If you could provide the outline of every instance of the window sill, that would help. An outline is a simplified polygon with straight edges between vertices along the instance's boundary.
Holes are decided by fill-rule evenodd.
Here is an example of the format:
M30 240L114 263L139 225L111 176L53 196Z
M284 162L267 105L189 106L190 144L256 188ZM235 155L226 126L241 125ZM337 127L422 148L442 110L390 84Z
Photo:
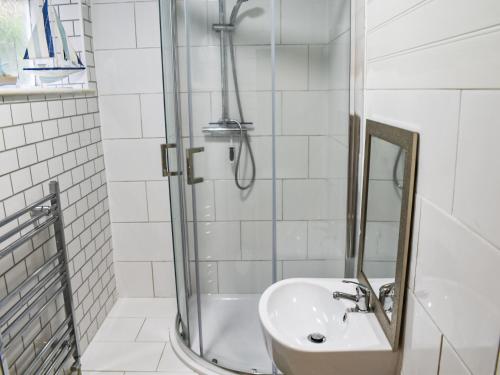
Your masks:
M97 92L93 89L83 88L60 88L54 87L56 88L8 88L4 89L0 88L0 96L20 96L43 95L56 95L73 94L77 95L88 94L94 94Z

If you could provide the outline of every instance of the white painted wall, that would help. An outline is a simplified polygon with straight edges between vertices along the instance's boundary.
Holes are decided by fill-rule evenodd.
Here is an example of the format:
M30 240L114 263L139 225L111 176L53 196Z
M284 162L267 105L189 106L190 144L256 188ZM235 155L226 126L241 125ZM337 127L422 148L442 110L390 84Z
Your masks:
M493 374L497 362L500 331L500 301L496 298L500 263L499 213L500 209L500 157L497 141L500 136L498 110L500 103L500 2L493 0L443 0L425 1L419 0L387 1L367 0L366 5L367 28L366 41L366 117L420 132L420 147L415 217L402 372L406 375L419 374Z

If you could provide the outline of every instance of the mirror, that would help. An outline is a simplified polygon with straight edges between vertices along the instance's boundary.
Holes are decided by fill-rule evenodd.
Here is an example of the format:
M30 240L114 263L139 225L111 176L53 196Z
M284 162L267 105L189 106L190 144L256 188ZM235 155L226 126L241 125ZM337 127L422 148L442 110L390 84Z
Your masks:
M360 247L358 270L358 279L369 286L375 298L373 308L395 351L399 343L399 335L408 261L415 180L417 144L418 134L410 131L368 120L366 133Z

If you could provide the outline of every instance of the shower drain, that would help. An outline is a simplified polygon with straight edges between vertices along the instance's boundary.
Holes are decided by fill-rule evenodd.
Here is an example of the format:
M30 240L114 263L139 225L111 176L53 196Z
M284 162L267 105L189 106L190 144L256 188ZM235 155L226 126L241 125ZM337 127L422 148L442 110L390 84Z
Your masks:
M326 336L320 333L310 333L307 338L310 342L318 344L324 343L326 340Z

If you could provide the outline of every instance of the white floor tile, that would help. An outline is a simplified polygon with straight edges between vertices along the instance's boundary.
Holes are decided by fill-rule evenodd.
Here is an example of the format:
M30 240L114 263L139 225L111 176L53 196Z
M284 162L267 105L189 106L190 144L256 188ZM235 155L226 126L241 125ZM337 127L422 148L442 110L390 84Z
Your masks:
M131 298L133 299L123 298L118 300L113 308L110 312L109 317L153 317L157 318L161 317L165 318L174 319L177 311L177 307L175 298Z
M161 343L107 343L93 342L87 349L82 358L82 370L103 371L155 371L162 355L165 344Z
M147 318L144 323L137 337L136 341L141 342L165 342L169 341L169 326L173 323L167 318Z
M93 340L96 342L134 342L144 322L144 318L107 318L104 322Z

